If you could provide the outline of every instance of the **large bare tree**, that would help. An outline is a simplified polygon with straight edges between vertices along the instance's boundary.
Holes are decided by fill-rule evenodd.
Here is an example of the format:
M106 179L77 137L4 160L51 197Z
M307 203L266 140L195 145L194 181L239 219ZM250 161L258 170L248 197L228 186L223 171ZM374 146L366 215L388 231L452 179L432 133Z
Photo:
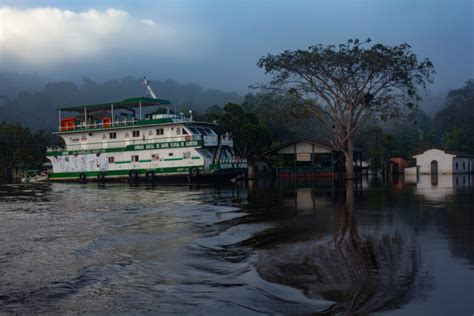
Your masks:
M305 50L288 51L275 55L269 54L259 60L258 65L273 77L270 83L261 88L282 91L300 100L306 112L317 118L335 133L334 140L330 140L336 148L344 153L346 164L346 178L353 179L353 145L356 131L370 119L376 117L386 120L398 117L404 113L404 108L414 108L421 99L419 90L426 89L426 83L431 83L434 70L432 62L427 58L420 62L407 43L396 46L388 46L381 44L370 45L370 39L362 42L357 40L348 40L346 44L324 46L320 45L312 46Z

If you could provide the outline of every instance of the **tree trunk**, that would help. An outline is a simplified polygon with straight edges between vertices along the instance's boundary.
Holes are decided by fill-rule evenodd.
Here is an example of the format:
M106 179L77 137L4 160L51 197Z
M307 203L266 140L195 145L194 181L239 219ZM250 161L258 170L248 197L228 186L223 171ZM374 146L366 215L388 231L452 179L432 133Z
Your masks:
M350 180L354 179L354 175L353 156L353 142L352 138L349 138L346 142L345 147L343 151L345 156L345 157L346 179Z

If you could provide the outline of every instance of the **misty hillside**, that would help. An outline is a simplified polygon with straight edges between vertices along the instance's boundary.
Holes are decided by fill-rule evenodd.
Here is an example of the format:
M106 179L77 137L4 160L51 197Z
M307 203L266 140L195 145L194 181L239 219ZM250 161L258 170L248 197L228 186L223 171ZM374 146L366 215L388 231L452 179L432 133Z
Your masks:
M140 78L128 77L118 80L112 80L101 83L97 83L86 77L81 83L65 82L48 82L38 89L32 89L33 81L25 87L31 89L21 89L22 85L21 76L5 74L0 74L0 91L2 91L0 99L0 121L9 121L20 122L33 129L44 129L48 131L55 130L58 122L56 108L72 105L90 104L121 100L125 98L145 96L146 92ZM192 109L199 112L203 111L208 107L215 104L220 105L230 102L242 103L243 97L236 93L204 88L196 84L182 84L172 80L159 81L150 79L152 87L159 98L169 99L179 109ZM21 91L13 95L8 91Z
M0 97L8 96L9 97L15 97L19 92L27 90L37 90L41 89L48 80L37 75L26 74L6 73L0 73Z

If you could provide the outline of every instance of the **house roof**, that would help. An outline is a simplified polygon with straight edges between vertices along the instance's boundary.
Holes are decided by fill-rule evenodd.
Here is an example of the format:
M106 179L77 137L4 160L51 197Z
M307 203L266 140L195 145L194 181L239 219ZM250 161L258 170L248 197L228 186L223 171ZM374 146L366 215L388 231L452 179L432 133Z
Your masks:
M271 148L264 153L264 155L272 154L275 153L281 149L295 144L301 142L303 142L323 147L330 150L334 150L334 147L328 144L324 144L307 138L299 137L301 138L296 138L292 140L287 142Z
M124 109L141 105L142 107L147 106L151 106L168 105L172 103L168 100L162 99L158 99L146 97L138 97L134 98L130 98L119 101L105 103L99 104L83 105L75 106L69 106L58 108L57 110L72 112L83 112L85 107L88 112L105 111L110 109L112 104L114 107L114 109Z
M438 150L444 152L444 153L456 156L456 158L474 158L474 155L468 153L457 151L444 150L439 148L431 148L416 154L412 156L415 157L422 155L426 152L430 150Z
M264 155L267 155L275 153L281 149L295 144L301 142L312 144L321 147L325 148L329 150L336 150L336 148L330 144L326 142L317 141L315 140L303 137L299 137L277 146L275 146L271 148L264 153ZM356 152L360 152L363 151L357 148L354 148L355 153Z
M457 151L445 151L446 153L454 155L458 158L474 158L474 155L463 152Z

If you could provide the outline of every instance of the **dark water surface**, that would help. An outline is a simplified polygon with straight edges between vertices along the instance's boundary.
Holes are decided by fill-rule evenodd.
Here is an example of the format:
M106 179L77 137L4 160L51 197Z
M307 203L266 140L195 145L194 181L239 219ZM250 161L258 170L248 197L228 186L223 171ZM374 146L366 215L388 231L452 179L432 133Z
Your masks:
M473 178L465 177L423 178L411 184L400 179L386 184L364 181L354 186L354 193L330 182L310 181L304 182L254 183L224 187L174 187L120 184L82 184L0 185L0 313L122 313L265 314L358 314L376 313L424 315L472 315L474 311L474 199Z

